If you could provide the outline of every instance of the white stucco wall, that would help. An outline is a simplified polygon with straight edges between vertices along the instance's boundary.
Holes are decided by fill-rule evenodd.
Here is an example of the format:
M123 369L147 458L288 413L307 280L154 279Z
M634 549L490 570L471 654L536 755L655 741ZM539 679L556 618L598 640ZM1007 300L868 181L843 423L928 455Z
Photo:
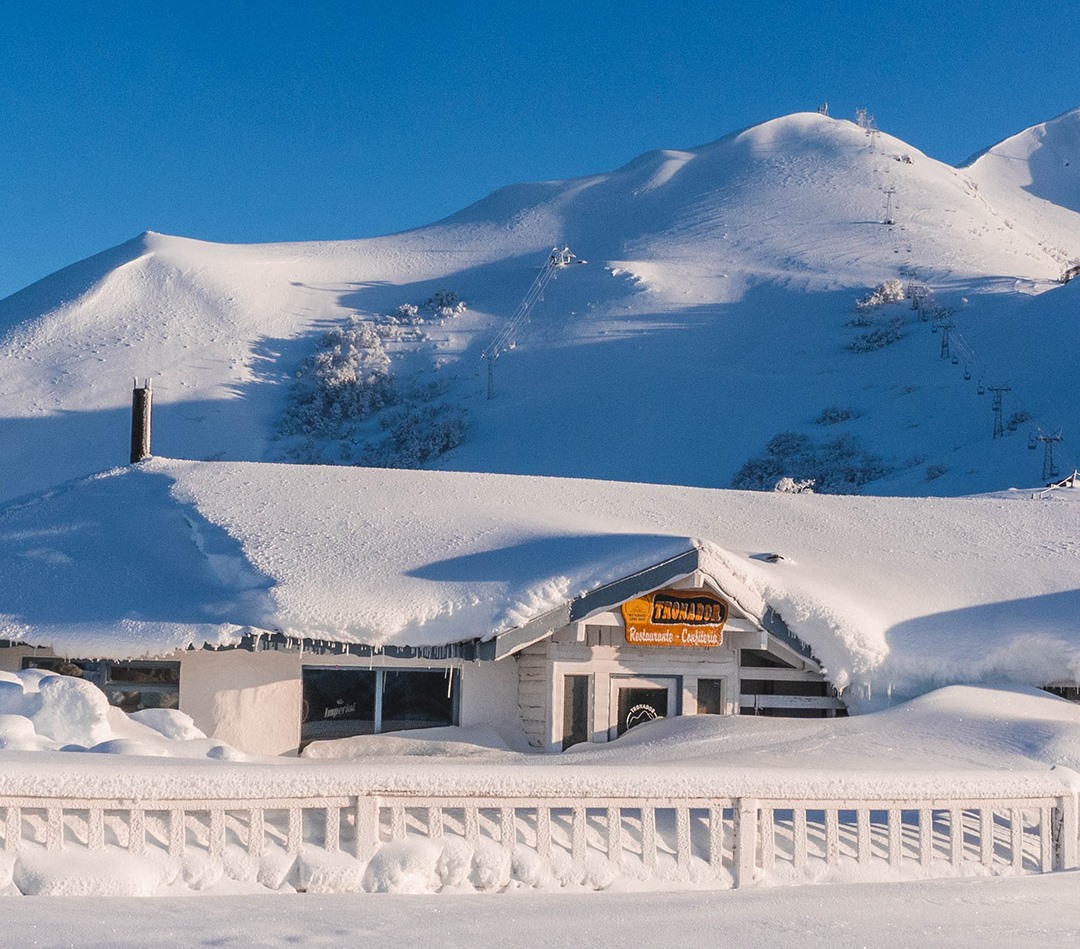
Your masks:
M177 655L181 662L180 709L193 717L196 725L207 734L249 753L276 755L294 751L299 744L302 691L300 653L270 651L253 653L242 650L225 650L216 652L197 650Z
M54 655L50 650L42 650L26 646L0 647L0 671L11 672L21 671L23 658L29 656L36 656L40 657Z

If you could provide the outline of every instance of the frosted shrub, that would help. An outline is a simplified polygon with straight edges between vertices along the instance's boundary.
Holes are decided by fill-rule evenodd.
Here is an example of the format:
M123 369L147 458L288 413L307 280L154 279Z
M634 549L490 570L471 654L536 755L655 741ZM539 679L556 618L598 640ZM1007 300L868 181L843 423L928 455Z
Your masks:
M331 330L322 336L318 351L303 363L281 429L283 435L340 435L349 424L365 420L397 400L389 367L390 361L372 324L353 319L346 327Z
M419 313L419 307L413 304L403 303L397 307L391 315L391 319L396 322L408 325L416 325L424 323L424 319Z
M460 444L464 437L465 425L463 413L443 404L432 404L418 407L411 405L401 407L381 420L379 425L387 434L382 441L365 452L361 463L367 466L401 468L417 468Z
M766 445L764 454L746 462L733 478L732 486L739 489L772 491L789 481L794 485L810 481L817 493L839 494L856 493L861 486L889 474L894 469L882 459L862 450L854 438L843 436L820 442L800 433L785 432L777 435Z
M814 494L813 490L815 483L814 479L796 480L790 477L783 477L774 485L773 491L777 493L804 494Z
M853 409L833 406L829 406L822 409L818 416L814 419L815 423L821 425L831 425L859 417L859 413Z
M856 301L856 307L860 309L874 308L889 303L901 302L905 297L905 289L903 284L899 279L889 278L873 290L866 296Z
M459 299L458 295L453 290L438 290L425 302L424 308L432 311L440 317L445 318L451 318L461 315L466 309L465 303Z
M891 321L887 326L880 326L859 335L848 344L847 349L854 353L865 353L880 350L902 339L904 335L900 325L897 321Z

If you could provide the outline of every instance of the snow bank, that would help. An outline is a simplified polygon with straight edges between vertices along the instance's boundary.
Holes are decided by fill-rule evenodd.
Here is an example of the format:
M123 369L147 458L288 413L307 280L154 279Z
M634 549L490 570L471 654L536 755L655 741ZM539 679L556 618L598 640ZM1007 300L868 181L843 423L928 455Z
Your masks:
M762 801L938 801L1073 795L1080 790L1080 707L1033 690L952 687L879 713L845 719L789 720L704 716L658 721L633 730L608 746L580 746L558 759L505 752L503 760L461 757L408 761L393 742L381 758L330 761L286 759L240 763L197 759L181 762L145 756L111 760L44 752L2 752L0 798L139 799L147 809L144 853L136 856L121 848L129 833L123 817L105 814L105 850L91 859L84 850L77 811L62 853L46 852L47 824L45 810L24 809L22 847L0 864L0 889L29 894L137 895L190 892L208 895L259 891L325 893L495 893L510 890L641 890L731 886L730 870L709 865L705 836L695 831L692 850L681 862L663 845L651 866L638 853L634 812L627 811L619 859L608 857L603 830L586 821L585 846L576 849L567 810L551 818L551 847L542 853L529 807L535 800L588 801L600 806L638 796L659 800L744 797ZM347 819L339 847L324 847L320 808L308 812L301 824L303 844L298 853L287 853L288 811L267 809L265 853L249 854L241 826L217 855L210 852L206 814L196 806L183 858L169 858L168 800L234 801L235 811L226 821L244 823L244 802L357 795L429 797L448 801L443 831L430 838L420 834L424 811L404 813L406 837L390 840L384 812L382 843L368 862L352 857ZM968 862L956 869L943 842L929 867L908 857L896 868L883 858L863 868L845 851L833 866L819 853L796 873L787 853L761 881L769 885L1011 872L1009 862L987 869ZM488 808L475 839L467 839L454 801L479 797L520 800L513 845L503 846L497 811ZM662 808L656 813L659 840L673 842L676 832L674 811ZM875 824L880 844L887 830Z
M0 750L87 752L110 755L224 759L242 760L245 756L223 744L209 739L196 728L187 714L172 709L151 709L129 715L109 705L105 693L92 683L79 678L29 668L19 673L0 672Z

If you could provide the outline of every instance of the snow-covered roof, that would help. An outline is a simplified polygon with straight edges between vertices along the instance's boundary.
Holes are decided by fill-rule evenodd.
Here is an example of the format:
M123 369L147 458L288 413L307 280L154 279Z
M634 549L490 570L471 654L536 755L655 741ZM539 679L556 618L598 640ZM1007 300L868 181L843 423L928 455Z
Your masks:
M998 678L1035 684L1080 677L1080 503L1063 503L1072 490L1041 501L1017 498L915 499L742 492L638 484L483 474L153 459L138 466L114 470L0 507L0 637L51 646L63 654L117 658L164 654L191 644L237 642L247 632L272 629L303 638L421 647L491 638L615 581L694 550L700 569L753 605L769 604L812 650L835 683L917 691L932 684Z

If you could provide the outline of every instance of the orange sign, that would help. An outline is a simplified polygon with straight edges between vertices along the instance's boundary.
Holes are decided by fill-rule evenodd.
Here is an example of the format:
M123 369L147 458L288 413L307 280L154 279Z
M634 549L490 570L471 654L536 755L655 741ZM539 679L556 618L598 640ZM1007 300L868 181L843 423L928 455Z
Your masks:
M678 647L714 647L722 644L722 630L728 616L728 605L722 598L708 591L662 590L626 602L621 607L626 643L639 646Z

